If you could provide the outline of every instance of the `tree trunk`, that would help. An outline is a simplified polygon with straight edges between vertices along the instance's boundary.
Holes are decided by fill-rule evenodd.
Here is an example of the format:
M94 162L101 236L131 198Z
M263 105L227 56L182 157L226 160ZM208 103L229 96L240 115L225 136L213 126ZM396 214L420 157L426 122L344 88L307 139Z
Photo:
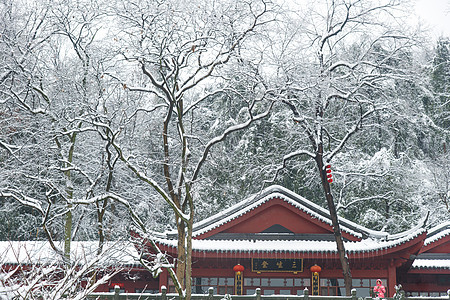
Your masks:
M323 146L320 144L318 153L316 157L316 163L318 167L321 177L322 184L331 218L332 221L333 231L335 237L338 253L342 268L344 279L346 293L347 297L351 295L352 283L352 278L348 258L346 254L345 248L341 232L337 214L336 209L331 191L330 184L327 179L327 174L326 172L322 154L323 152Z
M186 300L190 300L191 298L192 286L192 241L193 219L193 214L191 214L191 215L188 226L187 239L187 252L186 273Z
M73 220L72 209L72 205L69 204L67 207L67 211L65 214L65 218L64 239L64 256L68 264L70 263L70 259L72 231L72 224Z
M70 264L71 249L72 229L73 224L72 205L70 202L67 206L67 211L65 215L64 241L64 256L68 264ZM73 201L73 185L72 180L71 173L70 169L64 172L66 179L66 196L69 201ZM74 152L77 133L73 133L70 137L70 141L71 145L68 152L67 163L63 163L65 168L70 168L73 161L73 156ZM61 149L61 145L57 139L56 140L57 146ZM81 128L81 123L79 123L77 128Z
M186 247L185 243L186 239L185 224L183 220L180 219L182 218L177 217L178 242L177 251L177 259L176 270L177 278L183 290L184 290L186 286L185 284L186 256Z

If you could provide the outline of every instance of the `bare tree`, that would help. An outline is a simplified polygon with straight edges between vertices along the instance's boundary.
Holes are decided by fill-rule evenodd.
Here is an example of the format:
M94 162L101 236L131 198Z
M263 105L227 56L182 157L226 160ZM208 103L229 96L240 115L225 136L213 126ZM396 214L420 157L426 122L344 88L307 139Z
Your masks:
M133 253L129 254L122 244L109 244L99 255L97 251L98 245L91 243L78 243L76 247L72 247L73 264L68 269L63 257L55 258L53 250L47 242L37 241L27 242L2 242L1 258L0 291L0 299L60 299L66 297L73 299L83 299L100 286L107 283L112 277L120 272L123 264L133 262Z
M296 144L298 148L285 155L279 171L290 161L305 156L315 165L319 174L322 188L330 214L345 282L346 293L350 296L351 286L351 273L340 228L336 206L332 188L333 165L331 165L331 174L327 172L326 166L331 164L334 158L348 147L352 138L359 134L378 127L377 117L388 111L395 114L398 97L396 93L396 82L413 79L410 71L403 65L397 63L416 43L411 37L399 28L396 17L401 15L399 1L332 1L308 7L301 20L294 25L303 24L301 29L293 29L292 33L281 37L277 53L291 53L297 48L297 58L290 56L274 56L279 67L278 75L285 80L279 84L279 96L293 114L293 118L298 128Z
M54 250L64 256L69 268L74 264L70 256L70 245L80 231L84 230L83 221L91 222L94 211L100 255L105 236L105 219L109 209L119 215L116 205L125 208L127 219L133 221L137 229L153 246L153 250L169 270L180 296L190 299L191 275L192 228L195 216L195 203L201 199L194 187L201 178L201 169L214 147L235 132L243 130L268 115L274 103L256 70L245 61L248 44L256 42L258 30L270 21L269 4L261 0L236 3L232 1L211 4L206 1L181 2L168 0L159 2L133 1L110 3L99 1L61 1L47 9L45 14L37 13L35 17L47 26L46 31L33 33L27 25L19 31L23 36L16 40L28 39L39 44L22 62L11 58L11 71L6 71L1 87L1 104L32 120L23 125L29 132L24 136L13 135L0 137L0 141L11 168L0 175L5 178L13 172L13 167L21 172L1 183L0 196L31 208L40 216L41 227ZM177 274L152 240L146 223L142 222L143 206L152 207L158 197L170 206L178 232ZM240 109L226 121L225 129L218 131L203 123L203 117L209 113L209 119L222 118L213 106L222 101L239 102ZM55 240L65 239L63 249ZM154 272L155 266L149 266L143 257L142 262ZM24 18L35 15L24 11ZM31 185L33 190L24 189Z
M123 67L133 72L106 72L105 75L117 80L127 94L141 100L123 120L119 127L113 128L106 124L97 124L112 133L104 136L115 148L121 161L141 180L150 186L172 208L178 233L177 272L174 282L180 295L189 299L191 291L191 272L192 230L195 214L196 193L194 187L200 176L202 167L214 146L231 134L249 127L251 123L268 115L274 101L267 101L267 92L257 79L244 86L249 92L245 96L230 83L234 68L245 67L244 58L238 54L247 47L246 40L251 39L260 27L268 22L268 4L264 1L237 2L232 1L210 4L201 1L183 2L176 1L148 2L124 2L113 7L112 12L121 19L120 31L116 34L120 54L127 63ZM219 117L211 104L226 98L241 102L242 109L222 132L215 133L207 128L198 127L204 114L211 113ZM161 135L156 149L133 149L122 142L126 137L123 129L135 124L144 124L148 119ZM143 134L151 137L153 132ZM142 168L149 162L149 168Z
M50 7L34 3L29 7L3 6L11 16L5 34L1 36L4 40L6 66L0 87L2 95L1 102L6 111L3 115L5 134L0 137L0 143L5 151L1 153L6 166L1 176L8 179L3 181L0 193L1 199L10 199L33 209L39 216L42 231L56 252L64 256L70 265L70 243L76 238L88 212L81 206L74 205L75 199L94 196L99 190L108 191L111 184L111 170L114 166L113 158L103 154L108 144L99 142L95 128L83 128L83 119L92 116L101 95L102 88L96 79L99 66L106 57L98 58L101 49L95 38L99 28L97 23L101 14L95 3L81 7L73 6L68 2L59 2ZM96 203L100 247L104 240L103 228L106 203ZM65 242L61 249L54 241L63 238Z

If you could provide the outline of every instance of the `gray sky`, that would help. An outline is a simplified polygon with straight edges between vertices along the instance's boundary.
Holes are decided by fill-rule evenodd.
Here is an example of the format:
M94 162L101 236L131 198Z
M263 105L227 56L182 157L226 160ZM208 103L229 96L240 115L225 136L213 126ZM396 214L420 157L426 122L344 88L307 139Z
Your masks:
M450 37L450 0L416 0L415 11L418 16L420 21L430 29L434 38L438 38L440 36L445 36Z

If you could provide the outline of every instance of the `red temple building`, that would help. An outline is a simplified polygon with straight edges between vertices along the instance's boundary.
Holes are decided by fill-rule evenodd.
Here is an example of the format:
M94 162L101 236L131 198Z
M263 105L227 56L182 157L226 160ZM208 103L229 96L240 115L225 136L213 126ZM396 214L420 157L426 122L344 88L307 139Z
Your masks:
M192 274L193 278L193 293L206 293L211 286L217 294L253 294L258 287L263 294L301 295L306 287L310 294L331 295L345 295L343 276L328 210L280 186L272 186L257 195L252 196L221 212L195 224L193 230ZM444 296L450 288L450 221L445 222L429 230L425 230L425 220L410 230L396 234L371 230L340 217L341 228L353 278L352 285L357 291L358 297L370 296L377 279L381 279L386 287L386 297L392 297L395 292L395 286L401 284L407 295ZM126 270L116 276L98 291L108 291L118 284L125 292L159 292L163 284L171 292L176 291L166 269L156 278L137 264L128 262ZM174 231L155 234L154 239L163 253L176 258L177 235ZM138 255L137 251L133 255L130 250L127 256Z
M345 295L343 277L328 210L280 186L272 186L262 192L194 225L193 234L193 263L192 268L194 293L206 293L209 287L214 287L216 294L234 294L241 291L236 291L236 272L232 269L238 265L242 265L242 294L253 294L256 288L261 288L262 294L281 294L300 295L306 287L312 292L312 266L320 266L319 281L319 294L324 295ZM408 295L446 295L450 285L450 221L428 231L424 229L424 221L408 231L392 235L385 232L374 231L340 217L341 229L349 259L353 280L352 285L357 291L357 296L368 296L377 279L381 279L387 290L386 296L392 296L395 292L394 286L401 284ZM168 232L155 237L157 243L163 252L176 257L176 232ZM170 292L175 290L166 272L163 272L153 287L157 290L160 285L168 286Z

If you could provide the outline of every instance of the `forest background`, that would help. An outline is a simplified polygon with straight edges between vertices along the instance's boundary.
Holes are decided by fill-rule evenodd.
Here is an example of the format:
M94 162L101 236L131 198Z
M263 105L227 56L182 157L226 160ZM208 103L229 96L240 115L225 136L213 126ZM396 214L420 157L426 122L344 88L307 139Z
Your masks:
M128 238L131 229L146 235L153 231L178 230L179 237L179 258L189 263L189 234L193 223L232 205L272 184L279 184L326 208L324 189L331 191L338 215L372 229L395 233L409 228L429 212L427 227L450 219L450 169L449 150L450 106L450 42L448 36L430 40L428 31L406 20L412 16L407 1L313 1L297 6L262 0L230 1L137 1L83 1L79 0L37 1L0 0L0 240L48 240L56 252L70 262L70 242L76 240L114 241ZM323 180L324 164L331 164L333 180L330 186ZM54 241L65 241L62 247ZM190 271L177 267L177 272ZM179 279L187 274L177 273Z

